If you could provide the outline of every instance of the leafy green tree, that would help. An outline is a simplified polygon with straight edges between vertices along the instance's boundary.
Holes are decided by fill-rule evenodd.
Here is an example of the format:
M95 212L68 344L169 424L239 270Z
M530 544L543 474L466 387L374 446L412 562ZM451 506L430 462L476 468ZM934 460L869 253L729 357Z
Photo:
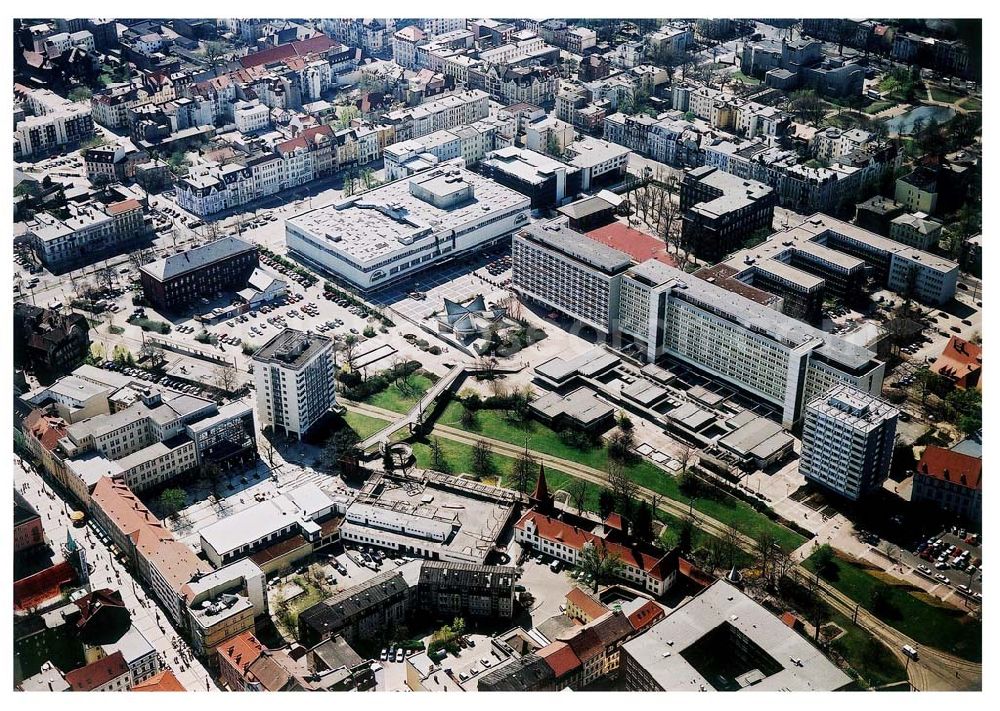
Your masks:
M345 424L345 425L334 432L328 441L323 451L322 459L327 469L333 473L342 475L345 471L344 464L357 457L357 445L360 440L356 432Z
M183 489L177 488L167 488L159 495L159 502L160 506L165 513L167 517L174 517L186 504L186 495Z
M623 560L617 552L610 551L602 542L585 544L578 560L577 566L583 573L591 575L593 582L593 591L596 593L600 584L619 575L624 565Z
M817 573L824 577L828 577L836 570L835 561L835 554L833 548L828 544L822 544L813 555L813 558Z
M93 93L88 87L79 86L71 90L68 95L69 100L73 102L80 102L89 101L92 97Z

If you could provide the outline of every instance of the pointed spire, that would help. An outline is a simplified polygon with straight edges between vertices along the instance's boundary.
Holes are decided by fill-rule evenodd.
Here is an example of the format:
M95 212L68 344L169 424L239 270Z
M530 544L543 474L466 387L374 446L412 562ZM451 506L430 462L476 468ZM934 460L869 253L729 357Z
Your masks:
M553 498L549 493L545 477L543 464L539 462L539 472L535 488L530 498L533 505L539 510L546 510L550 508L553 502Z

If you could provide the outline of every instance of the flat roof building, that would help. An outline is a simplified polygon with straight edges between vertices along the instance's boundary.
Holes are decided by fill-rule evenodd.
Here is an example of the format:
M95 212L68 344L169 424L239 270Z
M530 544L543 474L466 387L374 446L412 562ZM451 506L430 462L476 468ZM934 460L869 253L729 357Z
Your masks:
M846 385L839 385L808 403L806 408L799 471L808 480L821 485L851 500L857 500L880 486L888 475L894 448L898 410L871 394Z
M326 336L286 328L256 352L253 357L258 419L262 427L268 427L301 437L335 405L335 371L333 357L333 341Z
M618 293L621 276L632 263L629 255L572 230L557 220L542 224L534 224L516 233L513 242L513 289L523 298L563 313L601 333L608 334L613 315L617 310Z
M704 166L686 171L680 187L682 239L692 247L697 258L712 262L716 262L735 249L739 248L749 236L760 230L770 230L778 194L767 185L752 180L744 179L710 166Z
M852 682L848 676L823 655L821 651L763 607L725 581L719 580L690 600L667 614L664 619L622 646L624 688L629 691L834 691L847 688Z
M528 221L529 200L522 195L452 163L446 163L435 168L324 207L313 209L286 221L286 233L289 249L311 262L365 290L381 286L428 267L434 263L494 242Z

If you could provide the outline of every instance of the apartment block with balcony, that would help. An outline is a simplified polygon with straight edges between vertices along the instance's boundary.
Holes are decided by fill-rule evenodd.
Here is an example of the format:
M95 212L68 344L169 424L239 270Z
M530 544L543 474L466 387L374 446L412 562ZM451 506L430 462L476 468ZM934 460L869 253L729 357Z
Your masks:
M888 475L894 447L898 410L876 396L847 385L839 385L829 390L806 405L802 442L800 472L805 478L851 500L859 500L880 486Z
M570 229L558 221L531 226L517 233L513 242L513 289L523 298L569 316L578 322L610 336L618 309L619 292L622 275L632 263L629 255L604 245Z
M261 427L269 427L288 435L295 434L299 439L335 405L335 370L333 360L333 341L327 337L286 328L261 348L253 357L257 412Z

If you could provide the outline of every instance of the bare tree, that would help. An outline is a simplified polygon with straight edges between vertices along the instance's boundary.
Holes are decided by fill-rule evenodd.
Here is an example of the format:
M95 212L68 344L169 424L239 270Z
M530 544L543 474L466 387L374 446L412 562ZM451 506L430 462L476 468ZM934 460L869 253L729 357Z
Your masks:
M576 509L578 514L582 514L582 512L586 506L586 501L589 490L589 485L585 480L579 479L572 479L566 488L570 500Z
M99 288L102 290L107 291L113 287L116 280L116 275L113 268L109 266L104 266L95 272L95 279Z
M232 365L227 363L217 367L215 371L215 385L221 390L228 393L234 392L238 384L238 374L236 368Z
M638 491L638 486L631 478L627 472L625 467L621 462L608 458L608 484L619 508L619 512L624 513L630 509Z

